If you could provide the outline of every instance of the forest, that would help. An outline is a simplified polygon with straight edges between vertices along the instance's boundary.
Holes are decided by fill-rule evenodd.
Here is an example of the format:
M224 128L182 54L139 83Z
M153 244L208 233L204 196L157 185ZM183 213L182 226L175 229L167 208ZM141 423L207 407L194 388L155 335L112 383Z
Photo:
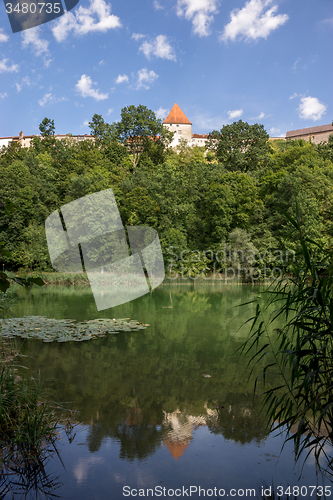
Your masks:
M30 148L22 148L19 143L12 142L0 151L0 240L6 252L1 254L1 271L52 271L45 235L45 220L51 213L67 203L89 194L109 188L113 190L124 226L150 226L159 233L166 269L193 276L193 267L205 274L224 269L233 263L247 268L272 269L278 265L288 270L295 252L299 251L300 241L291 231L285 214L294 215L297 203L305 236L325 249L331 248L333 240L333 135L328 142L317 145L301 140L289 141L281 140L271 141L262 124L252 125L239 121L209 133L208 151L200 147L189 147L184 141L176 150L169 147L170 137L152 111L143 106L122 109L121 121L108 125L100 115L94 115L89 128L96 139L77 142L69 136L64 140L56 140L54 122L46 117L40 125L41 135L34 138ZM5 210L9 202L12 210Z

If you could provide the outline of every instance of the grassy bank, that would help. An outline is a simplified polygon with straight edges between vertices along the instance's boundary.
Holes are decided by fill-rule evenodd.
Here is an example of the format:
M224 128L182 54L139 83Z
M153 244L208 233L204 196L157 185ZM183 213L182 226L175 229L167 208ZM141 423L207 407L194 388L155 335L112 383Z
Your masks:
M41 277L45 284L76 285L89 285L89 281L86 273L68 273L46 272L36 272L28 273L28 272L24 274L25 278L32 277ZM8 277L14 277L15 275L14 273L8 272ZM23 273L18 273L19 275L23 275Z
M54 443L57 436L58 420L53 409L49 403L45 402L44 396L40 382L30 378L22 378L17 375L17 368L21 355L13 348L12 344L1 339L0 348L0 443L1 450L0 455L0 467L13 466L20 467L28 461L41 462L47 446Z

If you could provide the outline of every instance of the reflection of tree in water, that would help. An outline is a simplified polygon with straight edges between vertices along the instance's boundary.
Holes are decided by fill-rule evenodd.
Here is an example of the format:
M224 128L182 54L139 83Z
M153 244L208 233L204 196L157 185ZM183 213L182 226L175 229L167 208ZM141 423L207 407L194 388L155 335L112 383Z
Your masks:
M225 407L217 408L217 415L218 413L217 421L207 421L208 429L214 434L220 434L226 439L231 440L243 444L249 443L253 440L259 442L267 437L269 433L268 424L264 414L259 412L260 405L253 403L253 399L252 395L239 401L238 395L229 394L227 400L229 404Z
M24 459L19 459L10 453L4 458L3 456L0 468L0 499L6 498L18 496L25 499L35 498L36 500L40 498L53 498L57 497L55 491L62 486L58 476L47 472L49 462L54 458L54 454L59 452L55 449L46 449L35 457L28 456Z
M170 305L170 291L168 287L123 307L119 316L141 319L146 317L150 327L142 333L130 332L84 343L48 344L34 343L31 348L35 357L29 357L26 362L32 374L40 372L42 380L47 380L53 391L55 400L70 401L72 409L80 412L80 420L90 428L88 443L91 452L98 451L104 438L109 438L120 442L122 457L131 460L153 454L165 439L173 450L176 442L165 436L170 431L164 417L181 412L190 428L197 425L205 426L212 432L222 434L225 438L244 443L266 436L266 425L253 408L252 396L249 392L247 363L245 358L240 361L237 351L244 339L238 328L249 315L244 316L232 307L253 297L255 287L243 288L241 295L238 287L226 287L215 293L207 293L206 288L188 286L172 288L172 308L163 308ZM191 446L191 432L186 436L177 440L177 454L183 445ZM206 411L220 405L229 409L214 409L214 417ZM237 318L236 325L228 319L236 314ZM257 367L258 373L263 369L259 362ZM204 378L202 374L210 374L211 378Z
M104 439L108 437L120 442L120 458L131 461L135 459L141 460L155 453L158 448L164 445L176 460L182 455L187 447L191 445L193 433L200 427L207 427L212 434L221 434L224 438L243 444L249 443L254 440L258 442L266 438L269 433L264 416L259 414L259 405L253 404L251 395L239 402L237 395L230 394L228 399L229 405L209 408L203 403L200 414L192 415L190 408L167 413L161 409L159 413L160 417L156 421L156 412L151 413L149 409L142 409L138 406L124 410L122 418L116 421L109 420L109 414L99 414L99 421L94 423L90 427L87 442L90 452L98 451Z

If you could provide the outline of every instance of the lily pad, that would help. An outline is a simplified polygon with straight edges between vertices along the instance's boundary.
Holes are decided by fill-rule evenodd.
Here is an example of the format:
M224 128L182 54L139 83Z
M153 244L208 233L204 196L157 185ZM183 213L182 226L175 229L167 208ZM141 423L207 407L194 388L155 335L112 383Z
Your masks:
M44 342L51 342L55 341L63 343L69 341L81 341L95 339L101 337L114 335L120 332L127 332L143 330L149 325L144 324L128 318L117 319L103 318L92 320L88 320L81 322L77 322L71 319L52 319L42 316L27 316L23 318L13 318L0 320L0 336L8 338L20 337L27 339L38 339Z

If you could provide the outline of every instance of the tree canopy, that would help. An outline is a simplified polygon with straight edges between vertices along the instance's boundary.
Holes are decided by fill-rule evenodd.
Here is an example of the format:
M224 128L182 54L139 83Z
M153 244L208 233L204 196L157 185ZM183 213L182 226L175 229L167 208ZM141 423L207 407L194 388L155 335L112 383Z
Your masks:
M100 115L93 115L91 126L97 141L84 141L58 140L51 135L34 140L29 148L22 148L19 143L12 143L0 150L0 200L9 199L21 209L8 214L0 205L0 239L11 256L3 254L0 258L6 269L51 269L44 228L45 221L49 214L63 205L83 196L109 188L113 189L124 225L140 225L153 227L159 234L166 266L173 262L172 253L179 255L183 251L189 251L189 255L209 250L215 254L226 245L235 245L234 234L242 235L237 241L238 248L243 240L245 250L253 245L264 258L258 260L272 266L268 259L269 251L299 250L300 242L292 237L281 210L293 215L298 200L305 232L312 240L326 248L333 244L333 165L331 157L331 143L316 145L301 141L278 141L270 145L262 125L250 126L239 121L216 133L215 149L207 157L203 148L182 145L178 152L165 147L162 125L153 112L144 107L124 107L120 123L107 124ZM214 258L209 258L209 269L221 264ZM125 146L132 137L134 150ZM206 268L206 261L202 257L200 266ZM45 119L44 127L54 120ZM123 142L116 141L117 133ZM138 113L140 109L144 112L139 118Z
M269 137L263 126L258 124L250 125L246 122L240 120L230 125L226 125L221 128L220 132L214 131L209 134L209 149L215 151L217 159L230 171L237 171L248 172L256 170L263 167L269 163L269 159L270 145L268 141Z

